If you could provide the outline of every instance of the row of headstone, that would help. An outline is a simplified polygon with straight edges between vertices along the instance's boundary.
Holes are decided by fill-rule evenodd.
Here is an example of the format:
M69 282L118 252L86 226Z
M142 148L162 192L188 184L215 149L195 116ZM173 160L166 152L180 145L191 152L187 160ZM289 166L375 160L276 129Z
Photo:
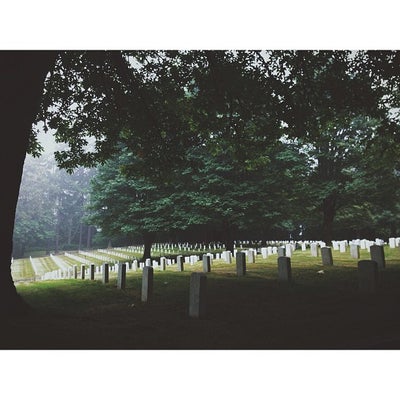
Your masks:
M124 259L128 258L126 254L121 252L116 251L108 249L99 249L96 251L107 254L111 256L113 256Z
M105 262L108 262L110 259L111 258L94 252L81 251L81 249L78 253L85 256L98 260Z
M87 259L77 256L77 255L66 252L65 251L64 255L69 258L79 262L80 263L87 263Z
M193 251L210 251L215 250L222 249L226 246L221 243L199 243L191 244L187 242L185 243L152 243L151 250L155 252L163 252L170 253L186 251L188 252ZM107 249L107 251L113 251L117 250L126 252L137 253L143 252L145 246L139 245L138 246L116 247L112 250Z
M194 250L199 251L224 249L224 244L218 243L201 243L191 244L187 242L185 243L156 243L152 245L152 250L161 251L165 251L169 250L174 251L187 251ZM304 251L312 243L318 243L320 247L326 247L326 243L322 241L296 241L292 240L280 241L276 241L272 240L268 241L259 241L234 241L234 248L247 248L252 245L256 244L258 249L264 243L268 245L278 247L282 246L286 247L287 243L291 245L293 251L296 247L300 248ZM145 246L128 246L126 247L116 247L112 249L99 249L99 251L118 256L125 256L125 252L142 252ZM367 247L369 245L376 244L380 245L384 244L384 240L376 238L374 242L365 239L361 240L359 239L351 242L358 242L362 249ZM340 242L345 242L345 246L349 246L349 241L345 240L346 241L332 241L332 246L334 250L339 250ZM390 246L399 246L400 242L400 238L389 238ZM263 250L264 256L265 258L265 250Z
M371 259L377 262L379 268L385 268L386 263L385 262L384 247L381 245L370 245L370 251ZM323 266L332 266L333 264L332 249L329 247L322 247L321 250L322 262ZM351 243L350 246L350 253L352 258L359 259L360 257L360 250L359 246Z
M371 245L371 260L360 260L357 265L358 273L358 288L361 293L376 293L378 282L378 274L379 270L383 270L385 267L385 259L383 247L382 245ZM278 280L282 282L291 282L292 278L291 271L291 258L283 256L278 258ZM333 265L332 255L332 251L330 247L323 247L321 249L323 264L325 266L329 266Z
M37 260L33 258L30 255L30 263L33 270L34 270L35 276L39 276L40 275L39 270L39 268L37 264Z
M400 237L390 237L389 240L389 247L392 248L396 248L400 246Z
M57 267L63 271L67 271L69 267L69 265L63 260L61 258L54 255L50 253L50 257L53 262L57 265Z
M203 273L195 272L190 275L189 302L189 316L192 318L201 318L205 316L206 312L206 301L207 279L206 272L210 272L210 257L206 254L203 258ZM358 273L359 291L363 293L373 293L376 291L378 278L378 261L374 260L363 260L358 262ZM148 302L151 298L153 290L153 268L146 266L143 272L141 302ZM292 282L291 258L286 256L280 256L278 259L278 281L283 282ZM246 272L246 253L237 251L236 258L237 276L244 276ZM322 247L321 251L324 265L333 265L332 256L332 249L329 247ZM371 252L376 258L378 253L381 261L383 251L383 246L372 246Z
M261 254L265 259L268 255L278 253L278 257L286 256L287 257L291 257L293 252L296 247L295 242L291 242L278 248L270 246L261 249ZM344 250L349 244L351 257L359 259L360 255L359 251L364 240L355 240L357 241L346 242L348 241L333 242L333 244L337 244L340 251ZM162 256L160 259L160 265L156 260L146 259L144 263L140 263L139 268L143 270L144 266L150 266L164 270L166 269L166 265L172 265L175 261ZM232 263L232 253L228 251L224 251L220 254L218 253L214 255L211 253L206 253L210 258L210 265L214 257L223 259L228 263ZM326 243L319 241L321 242L309 242L312 257L313 256L318 257L319 255L320 246ZM244 251L247 257L249 263L254 263L258 251L254 249L241 250ZM331 253L327 253L328 250L324 250L323 261L323 265L332 265L332 260ZM185 256L184 261L192 265L199 260L199 256L196 255L192 256ZM80 261L87 261L82 258L66 252L66 255ZM138 261L134 260L131 265L132 269L136 271L138 268ZM114 271L118 271L118 264L111 265L109 270ZM178 266L178 270L183 271L184 260ZM50 276L52 277L59 276L55 273L47 273L46 278ZM384 242L379 239L375 239L377 243L383 244ZM375 243L370 241L370 242L366 244L370 247ZM53 260L59 264L60 260L56 261L53 255ZM235 248L234 253L234 257L238 251ZM31 263L34 264L34 262L31 257ZM64 270L67 268L65 262ZM307 244L303 241L303 245ZM181 261L183 256L180 256ZM60 276L66 276L66 274ZM394 242L396 245L396 240Z

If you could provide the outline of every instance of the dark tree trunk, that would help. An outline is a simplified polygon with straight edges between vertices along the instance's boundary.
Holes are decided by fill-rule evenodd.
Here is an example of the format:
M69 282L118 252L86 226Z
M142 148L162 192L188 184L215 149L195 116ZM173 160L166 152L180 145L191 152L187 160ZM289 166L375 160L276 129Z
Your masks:
M337 198L336 194L332 194L323 200L322 208L323 214L322 235L322 239L329 247L333 238L333 224L336 213L336 206Z
M393 222L390 227L390 233L391 237L397 237L397 227Z
M236 231L236 229L232 226L228 224L226 224L223 237L224 237L225 247L227 251L231 251L233 254L234 248L234 235Z
M2 191L0 211L0 235L2 247L0 253L0 316L21 314L27 311L27 307L17 293L11 275L11 259L13 243L12 244L16 208L25 157L29 142L32 125L39 108L43 91L43 86L46 75L51 68L55 60L57 52L13 51L1 51L0 56L0 96L1 128L3 132L3 143L1 147L0 168L1 184L7 189Z
M151 258L151 248L156 236L157 235L153 232L145 232L147 233L143 233L144 244L144 248L143 259Z

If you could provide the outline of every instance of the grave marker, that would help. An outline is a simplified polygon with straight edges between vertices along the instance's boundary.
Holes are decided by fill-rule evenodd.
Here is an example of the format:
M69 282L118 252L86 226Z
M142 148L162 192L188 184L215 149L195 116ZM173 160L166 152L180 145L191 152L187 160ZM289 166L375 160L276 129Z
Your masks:
M95 272L95 266L96 265L92 264L90 266L90 280L94 280Z
M333 248L335 251L339 251L339 242L335 241L332 240L332 244Z
M104 265L103 263L102 276L102 280L103 284L105 284L109 282L109 265L110 264L106 263Z
M183 270L184 272L184 262L183 257L184 256L181 255L177 256L177 265L178 271L182 272Z
M203 255L203 272L207 273L210 272L211 272L211 268L210 257L207 255Z
M193 318L201 318L205 316L206 308L206 290L207 278L204 273L193 272L190 277L189 302L189 316Z
M118 269L117 284L117 288L122 290L125 289L126 283L126 263L124 262L119 265Z
M280 256L282 257L278 257L278 279L279 281L283 281L290 282L291 280L291 260L290 258L285 256Z
M360 247L356 244L352 243L351 245L350 243L350 252L351 258L358 259L360 258Z
M147 302L151 300L153 292L153 268L148 266L143 267L142 284L141 301L143 302Z
M247 253L248 262L249 264L251 263L255 263L255 251L253 249L249 249Z
M240 276L244 276L246 273L246 254L243 252L237 252L236 257L236 265L237 275Z
M292 255L292 245L290 244L286 244L285 249L285 256L287 257L291 257Z
M263 259L266 259L268 256L268 249L266 247L262 247L261 250L261 254Z
M166 270L166 258L164 257L160 257L160 269L164 271Z
M225 262L230 264L231 262L232 264L232 255L231 251L224 251L221 258L225 260Z
M320 256L319 255L319 248L318 243L314 242L310 244L310 248L311 256L316 257Z
M81 267L81 279L84 280L85 278L85 271L86 269L84 264L82 264Z
M329 247L323 247L321 248L322 264L324 266L333 266L332 249Z
M384 269L386 265L385 260L384 250L383 246L376 245L372 245L370 246L370 250L371 260L372 260L376 262L379 269Z

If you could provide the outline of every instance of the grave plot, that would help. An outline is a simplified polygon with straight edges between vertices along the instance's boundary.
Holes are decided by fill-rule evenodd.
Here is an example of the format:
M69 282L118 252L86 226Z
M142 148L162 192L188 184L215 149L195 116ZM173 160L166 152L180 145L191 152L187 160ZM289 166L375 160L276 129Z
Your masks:
M73 253L69 253L65 252L64 255L66 258L72 260L74 264L78 263L79 264L83 264L88 265L92 263L99 264L99 260L96 260L95 258L84 255L75 254Z
M107 262L111 261L110 260L110 257L101 253L99 253L95 251L89 251L91 252L85 251L79 251L78 253L79 257L82 257L89 260L89 261L94 260L98 263Z
M59 257L51 254L50 257L55 264L64 272L67 272L70 267L70 265L65 262Z
M14 282L33 279L35 278L35 272L29 260L30 259L24 258L26 259L17 259L13 260L11 267L11 271Z
M108 257L112 260L117 261L122 261L126 260L130 258L126 252L117 251L113 250L105 249L98 249L97 252L107 256Z
M34 268L36 273L40 276L45 274L45 273L54 271L59 269L59 267L52 261L50 257L41 257L37 258L31 258L31 260L35 266Z

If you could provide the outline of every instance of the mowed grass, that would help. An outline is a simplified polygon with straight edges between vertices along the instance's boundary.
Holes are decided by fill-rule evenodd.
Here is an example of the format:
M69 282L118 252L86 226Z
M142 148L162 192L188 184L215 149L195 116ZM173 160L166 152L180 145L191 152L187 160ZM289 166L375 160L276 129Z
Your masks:
M24 258L22 259L15 259L11 267L13 277L15 281L28 280L33 280L35 277L35 272L30 262L29 258Z
M385 248L387 268L379 273L379 290L372 296L358 293L357 261L348 255L333 251L334 267L322 267L321 259L312 257L309 252L296 251L292 257L292 284L284 284L277 281L277 255L271 256L265 260L258 256L255 264L248 264L246 276L237 278L235 265L214 260L211 272L207 274L207 316L201 320L188 318L189 282L191 271L202 271L201 262L191 266L185 264L185 272L176 272L176 266L168 266L166 271L154 271L154 296L150 303L141 303L141 272L128 271L126 290L116 289L116 274L111 272L109 284L103 285L100 281L68 280L22 283L17 286L18 292L35 311L31 316L11 319L0 332L1 348L34 349L339 349L400 348L400 250ZM370 259L369 253L361 250L361 259Z

